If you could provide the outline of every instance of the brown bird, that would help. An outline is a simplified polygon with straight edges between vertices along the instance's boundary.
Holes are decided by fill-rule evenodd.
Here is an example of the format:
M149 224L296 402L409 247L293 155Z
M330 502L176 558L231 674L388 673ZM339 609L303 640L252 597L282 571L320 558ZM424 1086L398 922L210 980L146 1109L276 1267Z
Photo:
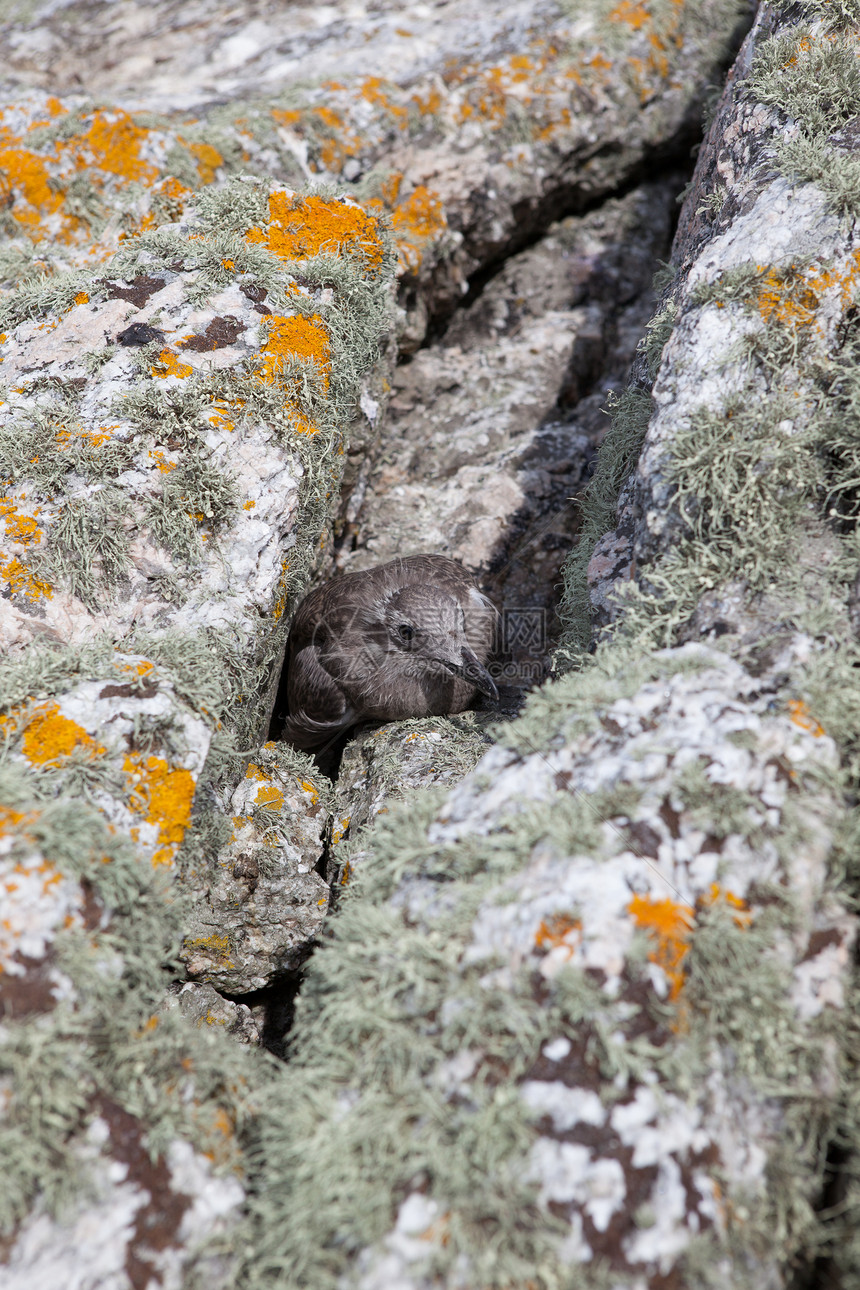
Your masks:
M298 749L321 750L349 728L362 721L387 721L464 711L478 691L497 700L498 691L486 667L494 635L496 610L460 564L441 555L420 555L395 560L375 568L338 577L308 595L299 606L289 634L287 692L289 713L281 737Z

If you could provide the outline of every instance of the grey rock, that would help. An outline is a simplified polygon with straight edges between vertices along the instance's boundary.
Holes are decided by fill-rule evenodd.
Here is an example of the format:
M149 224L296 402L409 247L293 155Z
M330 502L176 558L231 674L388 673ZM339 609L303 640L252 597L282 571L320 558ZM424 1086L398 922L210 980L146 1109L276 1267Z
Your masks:
M557 630L554 609L560 567L579 531L581 493L609 418L604 413L608 391L621 389L655 299L651 284L656 259L667 254L677 179L643 186L585 216L572 216L558 223L536 245L508 259L475 301L457 313L442 337L397 369L386 421L375 460L360 489L348 497L345 529L335 561L345 572L431 547L464 563L504 611L501 686L523 689L541 680Z
M319 933L329 904L329 888L316 870L323 853L327 823L327 782L302 758L282 744L268 744L261 750L233 794L229 806L232 837L228 845L185 875L185 885L195 893L182 952L189 975L232 994L252 993L302 965Z
M368 829L379 816L388 813L394 803L428 787L439 787L454 784L472 769L491 740L486 728L496 714L466 712L455 716L404 721L358 731L344 752L335 786L327 878L334 889L344 888L368 851Z
M198 1028L215 1026L224 1028L225 1032L243 1044L259 1045L262 1035L262 1022L248 1005L226 998L207 983L187 982L178 987L175 992L168 994L166 1006L178 1006L184 1015Z

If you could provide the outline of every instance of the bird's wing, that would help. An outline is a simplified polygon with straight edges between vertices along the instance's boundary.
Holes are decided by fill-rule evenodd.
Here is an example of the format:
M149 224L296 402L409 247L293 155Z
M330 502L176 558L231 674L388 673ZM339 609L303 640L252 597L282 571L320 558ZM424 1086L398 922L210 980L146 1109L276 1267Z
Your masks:
M321 664L316 647L309 644L297 650L290 658L289 687L289 715L285 723L282 738L297 748L308 750L322 748L356 721L356 715L339 686Z

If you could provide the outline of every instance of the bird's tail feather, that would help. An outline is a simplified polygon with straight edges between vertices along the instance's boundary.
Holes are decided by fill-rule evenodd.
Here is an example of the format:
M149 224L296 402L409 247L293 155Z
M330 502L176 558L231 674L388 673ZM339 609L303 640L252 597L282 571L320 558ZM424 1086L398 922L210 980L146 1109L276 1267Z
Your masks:
M282 740L303 751L317 751L323 749L332 743L355 723L355 715L350 712L348 718L332 722L318 721L301 711L286 718L281 736Z

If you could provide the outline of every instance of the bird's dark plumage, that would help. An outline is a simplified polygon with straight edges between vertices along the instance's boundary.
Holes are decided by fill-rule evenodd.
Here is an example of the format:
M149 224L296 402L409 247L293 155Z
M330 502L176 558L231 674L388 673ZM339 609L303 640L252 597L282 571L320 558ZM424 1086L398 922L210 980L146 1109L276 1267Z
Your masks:
M299 606L289 634L287 687L289 714L281 737L299 749L321 749L350 727L364 720L386 721L463 711L478 692L499 697L485 665L492 648L496 611L460 564L441 555L422 555L395 560L375 568L338 577L307 596Z

